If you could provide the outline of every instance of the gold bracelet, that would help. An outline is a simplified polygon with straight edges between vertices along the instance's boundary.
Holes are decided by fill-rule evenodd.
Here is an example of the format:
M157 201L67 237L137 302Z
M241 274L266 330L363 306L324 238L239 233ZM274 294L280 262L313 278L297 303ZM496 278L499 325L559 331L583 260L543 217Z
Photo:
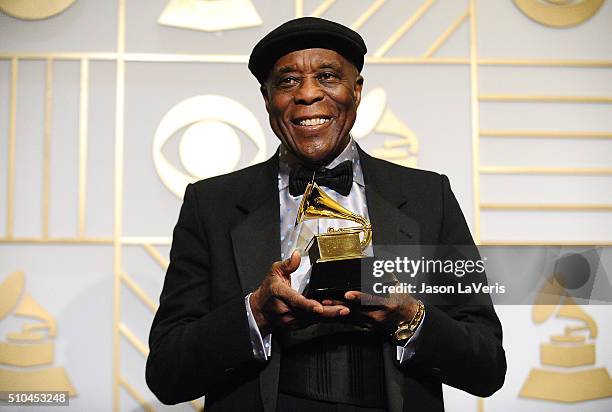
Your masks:
M425 310L424 304L419 300L417 300L418 307L416 312L412 319L409 322L405 321L401 321L398 325L397 329L391 334L391 338L397 343L401 343L411 338L420 324L424 316Z

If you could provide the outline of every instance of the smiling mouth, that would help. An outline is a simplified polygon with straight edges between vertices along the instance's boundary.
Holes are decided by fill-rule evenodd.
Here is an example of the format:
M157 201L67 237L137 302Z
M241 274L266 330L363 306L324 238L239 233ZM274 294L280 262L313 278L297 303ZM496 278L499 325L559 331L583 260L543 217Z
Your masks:
M292 123L298 126L318 126L323 125L331 121L333 119L330 117L311 117L313 118L308 118L296 119L292 120Z

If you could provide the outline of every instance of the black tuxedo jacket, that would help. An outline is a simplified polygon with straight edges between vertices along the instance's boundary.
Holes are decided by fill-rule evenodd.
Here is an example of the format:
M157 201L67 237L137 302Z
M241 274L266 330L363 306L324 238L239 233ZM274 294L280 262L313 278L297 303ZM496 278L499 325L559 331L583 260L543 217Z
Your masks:
M267 161L235 172L188 185L174 233L169 265L160 299L160 305L152 324L149 341L150 351L146 367L146 381L153 393L165 404L176 404L206 395L206 411L275 410L282 348L274 341L272 355L267 363L255 361L250 338L244 298L258 286L274 261L280 260L278 170L278 155ZM488 296L443 307L426 305L426 317L421 329L415 355L407 362L400 365L396 359L396 348L391 344L384 345L387 404L390 411L443 411L442 382L478 396L489 396L502 386L506 369L501 326ZM368 210L373 229L374 245L413 244L474 244L465 220L445 175L402 167L370 156L358 149L364 174Z

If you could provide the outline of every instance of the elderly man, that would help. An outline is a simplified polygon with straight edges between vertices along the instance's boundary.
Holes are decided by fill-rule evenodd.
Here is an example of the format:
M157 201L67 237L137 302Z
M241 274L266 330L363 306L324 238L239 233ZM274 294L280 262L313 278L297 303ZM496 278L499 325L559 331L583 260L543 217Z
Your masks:
M312 176L337 202L372 221L374 245L447 244L474 245L468 229L445 175L397 166L368 156L350 137L365 80L360 74L367 49L360 35L341 24L309 17L288 21L265 36L252 51L249 68L259 82L272 129L281 142L280 150L265 162L236 172L188 185L174 234L169 266L156 315L151 330L146 375L148 385L162 402L172 404L206 396L206 410L327 411L443 411L442 382L479 396L489 396L502 386L506 368L500 324L488 297L474 304L427 305L405 293L397 299L378 300L375 309L358 303L368 297L359 291L348 291L341 300L312 300L301 293L308 282L310 262L293 251L291 228L307 182ZM317 221L310 226L314 232L323 228Z

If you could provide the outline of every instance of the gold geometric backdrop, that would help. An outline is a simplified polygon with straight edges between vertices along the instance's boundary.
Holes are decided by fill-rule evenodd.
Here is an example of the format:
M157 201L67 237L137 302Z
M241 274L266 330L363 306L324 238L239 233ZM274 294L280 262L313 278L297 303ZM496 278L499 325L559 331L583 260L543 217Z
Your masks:
M51 0L0 0L0 390L63 390L70 394L69 410L165 410L143 382L148 333L162 287L172 235L186 184L263 161L274 153L279 143L270 129L257 82L246 69L249 53L256 40L285 20L306 15L330 18L361 32L367 44L364 93L352 135L368 153L403 165L433 170L448 175L477 242L483 245L612 245L612 45L612 2L601 0L175 0ZM536 299L533 306L499 306L509 367L504 388L486 401L444 386L448 411L612 411L609 371L612 367L612 331L608 306L580 306L571 301L553 302ZM172 409L201 409L204 398Z

